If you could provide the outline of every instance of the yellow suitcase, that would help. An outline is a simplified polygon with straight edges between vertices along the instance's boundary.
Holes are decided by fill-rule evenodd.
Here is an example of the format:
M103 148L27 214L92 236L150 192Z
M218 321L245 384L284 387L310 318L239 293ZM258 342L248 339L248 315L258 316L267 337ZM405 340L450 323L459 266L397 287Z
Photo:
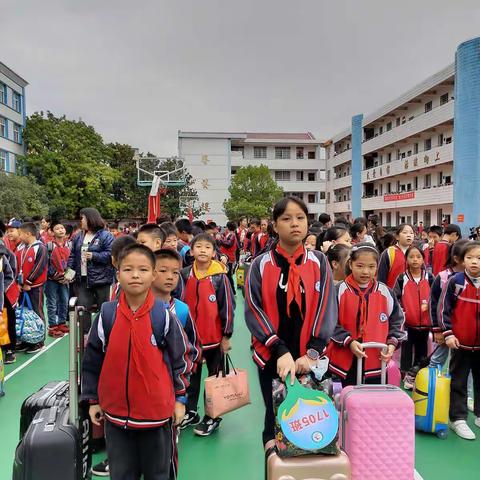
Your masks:
M449 416L450 396L450 387L451 379L449 375L434 367L428 367L420 370L416 377L412 398L415 405L415 419L416 429L422 431L430 433L434 433L440 438L444 439L447 437Z

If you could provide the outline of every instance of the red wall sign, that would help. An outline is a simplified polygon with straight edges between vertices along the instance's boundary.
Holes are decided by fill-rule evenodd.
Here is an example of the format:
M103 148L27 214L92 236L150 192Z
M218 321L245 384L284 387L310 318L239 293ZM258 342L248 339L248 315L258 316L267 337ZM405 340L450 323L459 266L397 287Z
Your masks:
M415 198L415 192L413 191L414 192L410 192L395 194L385 194L384 196L384 200L385 202L398 201L404 200L411 199Z

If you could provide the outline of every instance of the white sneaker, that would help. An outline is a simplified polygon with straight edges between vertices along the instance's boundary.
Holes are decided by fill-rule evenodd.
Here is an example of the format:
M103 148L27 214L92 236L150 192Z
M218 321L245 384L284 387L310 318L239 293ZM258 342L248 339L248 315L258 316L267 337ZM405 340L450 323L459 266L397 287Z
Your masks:
M465 420L457 420L459 421L450 422L450 428L460 437L467 440L473 440L477 439L475 434L470 428Z
M475 425L480 428L480 417L476 417L475 421Z
M467 400L467 407L469 411L473 412L474 410L474 399L472 397L468 397Z

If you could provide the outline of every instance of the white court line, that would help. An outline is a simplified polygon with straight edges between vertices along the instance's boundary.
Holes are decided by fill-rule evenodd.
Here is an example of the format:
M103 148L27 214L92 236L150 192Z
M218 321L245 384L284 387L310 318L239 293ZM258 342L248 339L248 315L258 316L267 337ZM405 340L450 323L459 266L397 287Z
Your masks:
M420 475L416 469L415 468L414 475L414 480L424 480L422 476Z
M51 343L41 351L34 355L27 361L7 375L4 380L5 382L9 380L11 378L45 353L52 347L68 335L69 334L67 334L62 337L58 338Z

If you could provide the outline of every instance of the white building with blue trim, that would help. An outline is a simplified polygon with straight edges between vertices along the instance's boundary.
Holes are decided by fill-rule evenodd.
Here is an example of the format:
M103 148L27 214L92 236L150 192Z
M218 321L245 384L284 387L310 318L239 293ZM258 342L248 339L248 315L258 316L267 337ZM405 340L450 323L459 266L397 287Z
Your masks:
M25 87L29 84L21 77L4 64L0 62L0 171L15 173L16 171L17 158L25 154L25 148L23 138L23 133L26 123Z

